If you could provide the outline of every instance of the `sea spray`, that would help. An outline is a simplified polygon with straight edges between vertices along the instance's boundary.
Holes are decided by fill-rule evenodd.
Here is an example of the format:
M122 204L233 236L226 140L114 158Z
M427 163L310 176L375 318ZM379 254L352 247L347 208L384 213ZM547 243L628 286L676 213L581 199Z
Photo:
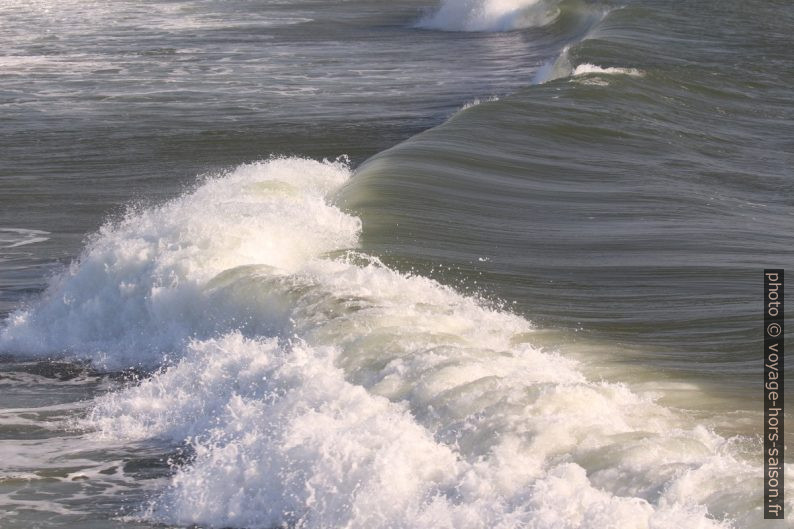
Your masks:
M130 212L121 220L104 225L69 269L53 281L33 308L15 311L0 334L1 349L30 355L51 356L55 351L93 360L97 366L112 370L130 366L157 367L164 351L178 352L188 338L211 336L231 326L243 325L245 316L211 301L213 277L225 271L251 264L270 267L279 274L303 265L310 256L356 244L360 221L325 203L324 196L347 180L350 173L344 161L323 163L297 158L278 158L242 165L230 173L212 178L194 191L158 207ZM271 324L250 320L253 327Z

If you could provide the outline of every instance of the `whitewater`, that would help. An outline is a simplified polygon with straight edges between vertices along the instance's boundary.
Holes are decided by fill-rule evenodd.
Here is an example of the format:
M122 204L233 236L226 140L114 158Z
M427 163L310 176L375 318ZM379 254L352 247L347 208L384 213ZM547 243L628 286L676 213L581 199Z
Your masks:
M710 515L736 512L737 503L750 503L759 469L742 458L741 440L723 438L622 385L587 379L571 359L533 345L533 328L528 321L420 276L399 273L354 249L362 223L333 204L334 194L352 178L345 160L319 162L297 158L273 158L210 177L177 199L105 224L66 273L54 280L37 303L12 315L0 338L0 346L30 355L51 355L54 350L113 371L133 367L153 373L139 382L98 397L80 426L96 441L158 439L189 447L192 454L150 503L130 516L171 524L217 527L395 528L578 527L730 527Z

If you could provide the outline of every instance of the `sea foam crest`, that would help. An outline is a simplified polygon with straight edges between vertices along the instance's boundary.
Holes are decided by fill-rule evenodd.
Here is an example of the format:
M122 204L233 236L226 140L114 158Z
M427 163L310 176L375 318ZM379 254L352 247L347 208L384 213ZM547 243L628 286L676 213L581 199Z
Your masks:
M460 108L458 112L464 111L484 103L488 103L492 102L499 101L499 96L489 96L482 98L476 98L467 102Z
M130 212L122 220L105 224L66 272L54 280L34 307L13 312L0 333L0 349L18 353L48 355L58 352L90 358L98 366L112 370L133 365L148 367L160 364L164 350L178 352L187 339L213 335L231 325L243 325L235 309L211 303L210 280L223 271L250 264L271 267L277 273L285 273L306 262L311 256L356 244L361 222L325 202L324 196L351 176L344 162L324 163L296 158L283 158L243 165L229 173L210 179L194 191L158 207Z
M543 0L443 0L440 7L435 11L422 19L417 23L417 27L447 31L494 32L508 31L530 27L546 25L555 19L558 13L558 9L545 4Z
M640 77L644 74L639 70L635 68L604 67L588 63L584 63L576 66L571 75L575 77L579 76L599 74L604 75L625 75L635 77Z
M123 221L105 226L66 274L54 280L40 301L13 316L2 332L2 349L36 354L65 350L112 368L143 364L162 368L139 383L99 397L83 425L99 440L163 440L178 445L188 442L196 453L138 516L166 524L251 528L277 527L373 529L433 527L454 529L517 528L727 528L720 519L739 513L742 528L756 524L760 469L737 455L732 442L619 384L589 381L575 362L533 345L533 329L525 319L489 307L423 276L401 274L373 258L346 249L356 244L361 221L331 205L333 193L351 177L346 165L291 158L243 165L162 206L130 213Z

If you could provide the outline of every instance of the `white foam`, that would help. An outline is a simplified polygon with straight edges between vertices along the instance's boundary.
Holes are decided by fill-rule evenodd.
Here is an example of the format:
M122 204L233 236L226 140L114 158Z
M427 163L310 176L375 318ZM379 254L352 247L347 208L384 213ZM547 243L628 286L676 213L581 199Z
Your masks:
M50 233L45 231L21 228L0 227L0 250L13 248L48 241Z
M248 264L267 265L282 273L301 265L311 256L356 243L361 222L324 203L324 195L348 179L350 173L343 163L325 163L293 158L242 165L228 175L211 179L194 192L154 209L130 213L121 221L103 226L76 262L48 288L33 310L21 310L12 314L0 335L0 348L7 351L47 356L59 351L92 359L97 366L112 369L133 365L158 366L164 351L178 351L188 337L212 335L238 315L213 308L206 282L220 272Z
M633 68L604 67L588 63L584 63L577 66L573 71L571 75L575 77L577 76L594 75L625 75L633 77L642 77L644 73L637 69Z
M464 111L468 109L479 105L485 103L499 101L499 96L490 96L483 98L476 98L472 100L467 102L462 106L458 112Z
M39 355L62 349L112 368L143 364L163 368L139 384L98 398L85 423L99 443L157 438L193 445L196 455L139 516L167 524L199 524L210 527L397 528L635 528L726 527L732 517L741 528L760 526L760 469L729 441L622 385L589 381L575 362L533 345L533 327L524 319L489 307L427 278L395 272L376 260L346 249L355 245L361 223L330 204L334 191L351 176L345 165L291 158L244 165L160 207L131 213L125 219L102 229L68 273L53 282L40 302L14 315L0 338L0 346Z
M417 27L449 31L494 32L507 31L548 24L556 18L559 10L555 7L549 7L540 0L442 0L441 6L436 11L417 22Z
M555 60L548 62L539 68L532 79L532 84L541 84L563 78L576 78L575 82L586 85L605 86L609 84L605 76L624 75L632 77L641 77L645 75L643 71L635 68L605 67L588 63L582 63L575 67L572 64L570 54L570 46L565 46ZM608 11L604 11L601 16L605 16Z

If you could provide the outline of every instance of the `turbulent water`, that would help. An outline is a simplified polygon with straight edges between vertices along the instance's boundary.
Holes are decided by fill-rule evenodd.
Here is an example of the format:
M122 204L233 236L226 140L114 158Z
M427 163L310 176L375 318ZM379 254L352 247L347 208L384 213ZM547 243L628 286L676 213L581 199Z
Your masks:
M422 528L647 529L789 527L785 521L763 521L761 434L761 269L794 266L794 146L793 3L768 0L679 2L554 0L330 1L6 1L0 4L0 432L0 526L4 528Z

